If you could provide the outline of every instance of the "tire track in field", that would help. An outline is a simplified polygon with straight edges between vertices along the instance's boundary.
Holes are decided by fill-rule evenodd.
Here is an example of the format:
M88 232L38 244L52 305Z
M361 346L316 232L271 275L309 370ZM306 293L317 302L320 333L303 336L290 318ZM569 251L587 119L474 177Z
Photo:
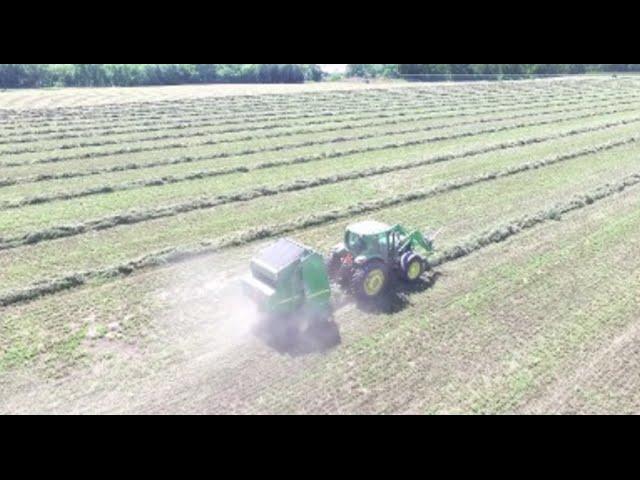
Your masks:
M399 142L391 142L384 145L350 149L345 151L329 152L299 158L333 158L355 154L428 144L433 142L457 139L535 126L541 126L595 117L637 111L636 107L596 112L591 112L586 114L534 122L525 122L465 132L454 133L447 135L439 135L422 139L415 139ZM197 161L205 159L210 160L265 153L279 152L320 145L330 145L352 141L357 141L386 136L430 131L431 127L419 127L385 133L373 133L357 135L349 137L338 137L328 140L312 140L290 144L252 148L236 151L219 152L207 155L176 159L170 159L154 162L144 163L146 169L150 165L156 166ZM109 156L128 153L137 153L178 148L189 148L200 145L205 146L207 142L199 144L179 144L129 149L123 149L119 151L81 154L64 157L49 157L41 159L0 163L0 167L18 167L53 163ZM135 169L132 164L127 164L123 170ZM101 170L102 173L122 170ZM2 180L0 184L6 184L6 180Z
M206 142L206 145L216 145L274 138L288 137L297 135L333 132L347 129L372 127L390 125L399 125L407 123L433 119L432 114L404 115L386 114L381 117L391 119L379 121L380 115L372 117L377 120L362 123L357 120L349 125L348 121L335 122L343 125L306 129L299 127L294 130L273 133L265 135L249 135L227 139L212 139ZM55 147L23 147L11 149L0 150L0 156L25 154L30 153L43 153L80 148L100 147L110 145L123 145L154 141L178 139L189 139L214 135L247 131L243 126L231 132L206 130L180 133L167 133L131 139L114 139L62 144ZM580 105L579 110L601 106L599 100L604 97L593 97L594 103L586 102L582 99L548 103L550 102L538 101L527 104L518 104L518 108L498 108L479 112L478 115L482 115L512 111L520 111L529 106L533 107L538 105L546 107L574 105ZM619 105L632 105L640 96L620 95L606 98L606 106ZM558 110L550 109L538 114L561 113L570 109ZM85 135L76 134L70 137L80 138ZM450 125L454 126L474 123L470 122ZM28 141L21 142L5 142L8 143L32 143ZM451 114L451 117L463 116ZM164 130L153 127L158 131ZM527 116L534 116L532 112ZM361 120L369 119L365 117ZM0 144L5 143L0 140Z
M631 322L610 341L603 345L593 352L587 362L577 367L571 374L570 378L555 378L547 389L551 393L541 398L535 399L524 405L525 413L544 412L551 412L558 413L558 410L569 404L570 399L576 394L577 387L588 383L603 373L596 368L608 360L615 359L624 348L634 344L638 344L640 340L640 324L636 322Z
M43 280L25 288L11 291L0 295L0 307L33 300L45 295L53 294L83 285L92 280L123 277L145 269L163 266L214 253L253 242L282 235L346 218L420 200L481 183L541 168L584 155L586 149L582 149L582 155L578 151L524 164L500 171L444 183L431 188L362 203L358 203L346 208L314 215L272 226L248 230L225 237L216 242L204 241L195 247L183 246L166 248L132 261L113 266L72 274L55 280ZM517 218L495 229L487 231L463 243L447 249L429 262L434 267L467 256L492 244L501 242L524 231L551 220L558 221L562 215L590 205L640 184L640 172L626 176L616 183L607 183L585 194L577 195L563 203L558 203L551 208ZM615 142L594 147L585 154L595 153L619 146ZM638 137L626 139L626 143L638 142Z

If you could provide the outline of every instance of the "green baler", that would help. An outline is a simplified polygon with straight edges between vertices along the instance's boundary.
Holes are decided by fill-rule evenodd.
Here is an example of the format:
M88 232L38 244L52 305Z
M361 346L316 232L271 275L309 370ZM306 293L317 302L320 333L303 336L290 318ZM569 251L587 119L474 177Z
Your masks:
M246 293L257 305L261 312L276 315L283 315L300 311L303 307L305 312L313 316L322 316L330 311L331 303L331 289L327 271L323 257L313 250L290 239L284 238L260 252L251 260L251 275L243 280L244 289Z

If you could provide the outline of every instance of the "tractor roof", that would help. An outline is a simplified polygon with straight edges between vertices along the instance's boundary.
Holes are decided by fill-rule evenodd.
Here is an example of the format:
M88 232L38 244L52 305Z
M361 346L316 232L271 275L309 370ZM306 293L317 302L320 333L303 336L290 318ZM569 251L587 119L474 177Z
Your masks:
M304 247L289 239L284 238L277 241L277 242L263 250L253 260L267 267L274 272L278 272L284 269L302 257L307 251Z
M386 224L380 222L374 221L365 221L358 223L354 224L348 227L348 230L356 234L361 236L370 235L377 235L389 231L392 227Z

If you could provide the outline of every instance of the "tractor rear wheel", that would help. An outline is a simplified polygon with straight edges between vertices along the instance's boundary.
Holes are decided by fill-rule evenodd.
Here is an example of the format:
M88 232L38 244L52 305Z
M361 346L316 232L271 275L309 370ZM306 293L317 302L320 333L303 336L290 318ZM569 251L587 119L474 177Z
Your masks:
M417 282L425 271L425 262L421 256L413 252L409 252L401 257L401 269L404 279L409 282Z
M359 268L353 275L352 284L356 297L361 300L370 300L376 298L384 291L387 286L389 277L387 268L384 263L375 261L367 263L363 268Z

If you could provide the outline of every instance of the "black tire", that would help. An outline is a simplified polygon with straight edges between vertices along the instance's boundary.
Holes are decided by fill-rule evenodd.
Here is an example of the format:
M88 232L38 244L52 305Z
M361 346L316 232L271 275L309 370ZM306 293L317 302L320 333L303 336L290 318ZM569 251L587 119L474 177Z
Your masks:
M401 270L403 279L408 282L413 283L418 281L425 272L426 268L426 263L421 256L413 252L406 252L401 258Z
M361 301L368 301L379 297L387 288L389 284L389 273L387 268L383 262L377 261L371 261L363 267L356 270L352 278L352 288L357 299ZM372 275L376 275L378 280L373 280ZM380 276L382 279L381 285L379 283Z

